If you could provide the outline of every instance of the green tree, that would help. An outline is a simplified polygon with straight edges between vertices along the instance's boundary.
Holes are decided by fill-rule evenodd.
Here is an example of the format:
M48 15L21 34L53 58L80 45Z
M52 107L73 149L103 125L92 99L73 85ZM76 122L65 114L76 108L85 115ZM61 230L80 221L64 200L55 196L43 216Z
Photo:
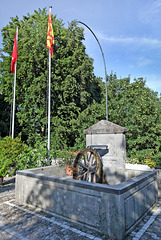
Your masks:
M161 138L160 136L161 132L161 111L160 98L158 97L158 93L153 91L146 86L146 82L143 78L135 79L133 83L130 83L130 78L122 79L118 80L115 76L111 76L109 83L109 120L116 123L120 124L128 129L127 138L127 148L129 155L135 154L139 151L147 149L151 149L155 152L161 151L161 146L160 142Z
M75 121L73 125L74 129L76 130L75 145L75 149L79 149L80 150L86 147L86 139L84 134L84 130L101 120L104 119L106 119L106 103L105 98L106 100L105 91L105 83L101 81L103 80L99 78L96 80L98 81L98 85L97 85L101 90L101 94L100 98L99 98L101 102L97 101L98 102L94 101L91 104L90 103L86 109L79 113L78 117Z
M108 120L112 122L120 125L128 129L128 131L126 134L127 152L127 156L132 157L137 157L141 160L150 154L154 155L158 154L161 150L161 100L158 96L158 93L153 91L146 86L146 82L143 78L135 79L134 82L130 83L130 77L122 79L117 79L116 74L111 74L108 78ZM101 87L103 96L101 103L94 103L88 106L84 111L80 113L77 123L79 127L78 135L76 139L76 145L79 149L79 141L81 147L85 147L85 136L83 130L87 128L98 121L105 118L105 86L102 82Z
M12 95L12 88L13 76L10 72L10 67L13 43L16 26L19 26L18 47L17 76L16 95L16 115L21 129L20 131L22 139L27 140L31 143L35 142L35 136L38 134L45 135L46 127L47 104L48 66L48 50L46 47L46 43L48 16L46 9L40 10L34 12L32 15L28 14L21 20L17 17L11 18L11 22L2 29L3 43L3 52L4 52L1 70L1 76L0 80L2 83L1 90L5 96L5 100L11 103ZM51 84L51 132L53 132L53 137L61 135L63 143L69 146L74 144L76 133L73 127L73 122L84 109L95 100L100 102L101 90L98 86L98 80L93 73L93 61L85 52L83 28L79 28L75 22L70 23L68 28L65 28L62 20L56 19L56 16L52 16L53 27L55 39L54 51L54 55L52 59Z
M0 95L0 104L1 102L0 107L0 137L4 137L9 134L10 122L10 115L11 109L8 103L4 100L4 97L1 93Z

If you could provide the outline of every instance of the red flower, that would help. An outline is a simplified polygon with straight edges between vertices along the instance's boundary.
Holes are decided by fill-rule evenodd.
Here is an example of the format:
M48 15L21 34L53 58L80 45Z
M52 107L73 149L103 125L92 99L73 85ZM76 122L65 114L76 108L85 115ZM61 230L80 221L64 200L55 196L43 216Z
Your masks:
M74 152L72 152L72 156L74 156L74 155L79 153L79 150L78 150Z

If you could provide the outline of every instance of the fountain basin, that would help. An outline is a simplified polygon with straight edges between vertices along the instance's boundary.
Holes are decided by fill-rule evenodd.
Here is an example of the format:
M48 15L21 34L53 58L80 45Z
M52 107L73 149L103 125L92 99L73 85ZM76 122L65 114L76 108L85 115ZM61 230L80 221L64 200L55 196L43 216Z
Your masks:
M117 185L107 185L96 183L91 183L68 178L64 175L63 177L57 177L52 174L56 171L54 166L18 171L16 175L16 187L15 191L16 199L16 203L24 205L32 205L52 212L69 220L87 227L92 228L112 239L124 239L125 236L151 208L157 201L158 196L157 179L157 173L156 171L144 173Z

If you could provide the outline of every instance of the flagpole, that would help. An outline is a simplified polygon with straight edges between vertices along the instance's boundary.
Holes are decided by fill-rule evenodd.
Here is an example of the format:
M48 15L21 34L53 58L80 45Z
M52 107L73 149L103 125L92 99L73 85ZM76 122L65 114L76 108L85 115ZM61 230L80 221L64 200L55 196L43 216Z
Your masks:
M48 159L50 156L50 116L51 102L51 54L49 49L49 82L48 97Z
M13 109L12 124L12 140L14 137L14 127L15 113L15 101L16 87L16 73L17 61L16 59L15 66L14 81L14 86L13 101ZM18 26L16 30L17 34L16 41L18 41Z
M49 82L48 97L48 161L50 158L50 119L51 103L51 52L49 48ZM51 14L51 10L52 6L49 7L49 11Z

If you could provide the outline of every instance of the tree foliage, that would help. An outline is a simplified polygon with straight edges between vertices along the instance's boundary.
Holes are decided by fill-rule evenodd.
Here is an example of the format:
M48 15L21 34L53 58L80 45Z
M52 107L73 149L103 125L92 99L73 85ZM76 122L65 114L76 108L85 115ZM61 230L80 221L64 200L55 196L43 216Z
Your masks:
M1 72L1 90L5 96L5 100L11 103L12 95L12 86L13 76L10 72L10 67L13 43L16 26L19 26L18 43L17 80L16 91L16 116L20 125L22 138L31 143L35 141L34 137L38 132L44 137L46 129L47 102L48 70L48 50L46 47L46 43L48 16L46 9L39 10L32 15L28 14L21 20L16 16L7 26L2 29L4 52L8 54L3 57ZM73 22L69 24L68 28L65 28L61 20L56 19L56 16L52 16L53 27L55 36L54 55L52 61L51 82L51 120L52 124L51 129L54 135L62 136L62 141L69 146L74 144L75 134L72 128L73 121L78 117L79 113L87 107L93 100L100 101L100 97L101 91L98 86L98 81L93 72L93 60L89 58L85 51L85 47L83 44L84 37L83 32L83 28L80 28Z
M117 79L116 74L111 74L108 78L108 109L109 121L113 122L128 129L128 132L126 133L127 155L131 157L136 156L141 159L141 155L145 157L145 156L157 154L161 151L161 100L158 96L158 93L153 91L146 86L146 81L142 78L136 79L131 84L130 77L122 79ZM100 120L105 118L105 95L101 103L102 104L96 103L88 106L80 115L80 121L82 124L84 120L84 125L83 129L88 127ZM80 136L83 133L82 130ZM105 88L103 92L105 93Z
M0 104L1 102L0 107L0 137L4 137L9 134L10 124L10 115L11 109L9 104L4 100L4 97L1 93L0 95Z
M150 149L156 152L161 151L161 146L160 142L161 138L161 102L157 95L157 93L146 87L146 82L143 78L135 79L133 83L130 83L130 78L117 80L116 76L111 76L109 82L109 117L112 122L116 122L128 129L127 138L127 149L130 154L136 154L136 152L145 149Z
M73 146L78 149L85 147L85 137L82 131L98 121L106 118L105 85L101 78L95 76L93 70L93 60L86 54L86 50L83 43L84 37L83 28L78 27L74 21L69 24L67 28L64 25L62 20L52 16L53 27L55 39L54 52L51 69L51 144L54 149L68 148ZM8 111L12 100L12 94L13 76L10 70L12 50L16 26L19 26L18 45L17 78L16 93L16 128L16 132L20 134L23 140L33 145L37 140L43 139L46 133L47 117L48 79L48 50L46 47L46 43L48 16L46 9L39 10L32 15L28 14L21 20L17 17L11 18L11 22L2 29L3 43L3 48L1 52L0 87L0 91L2 99L6 104L0 113ZM161 150L161 107L159 95L147 87L146 82L143 78L135 79L131 84L130 77L119 79L117 78L116 74L111 74L108 78L108 120L127 128L129 132L126 134L127 144L127 155L131 157L150 154L158 154Z

